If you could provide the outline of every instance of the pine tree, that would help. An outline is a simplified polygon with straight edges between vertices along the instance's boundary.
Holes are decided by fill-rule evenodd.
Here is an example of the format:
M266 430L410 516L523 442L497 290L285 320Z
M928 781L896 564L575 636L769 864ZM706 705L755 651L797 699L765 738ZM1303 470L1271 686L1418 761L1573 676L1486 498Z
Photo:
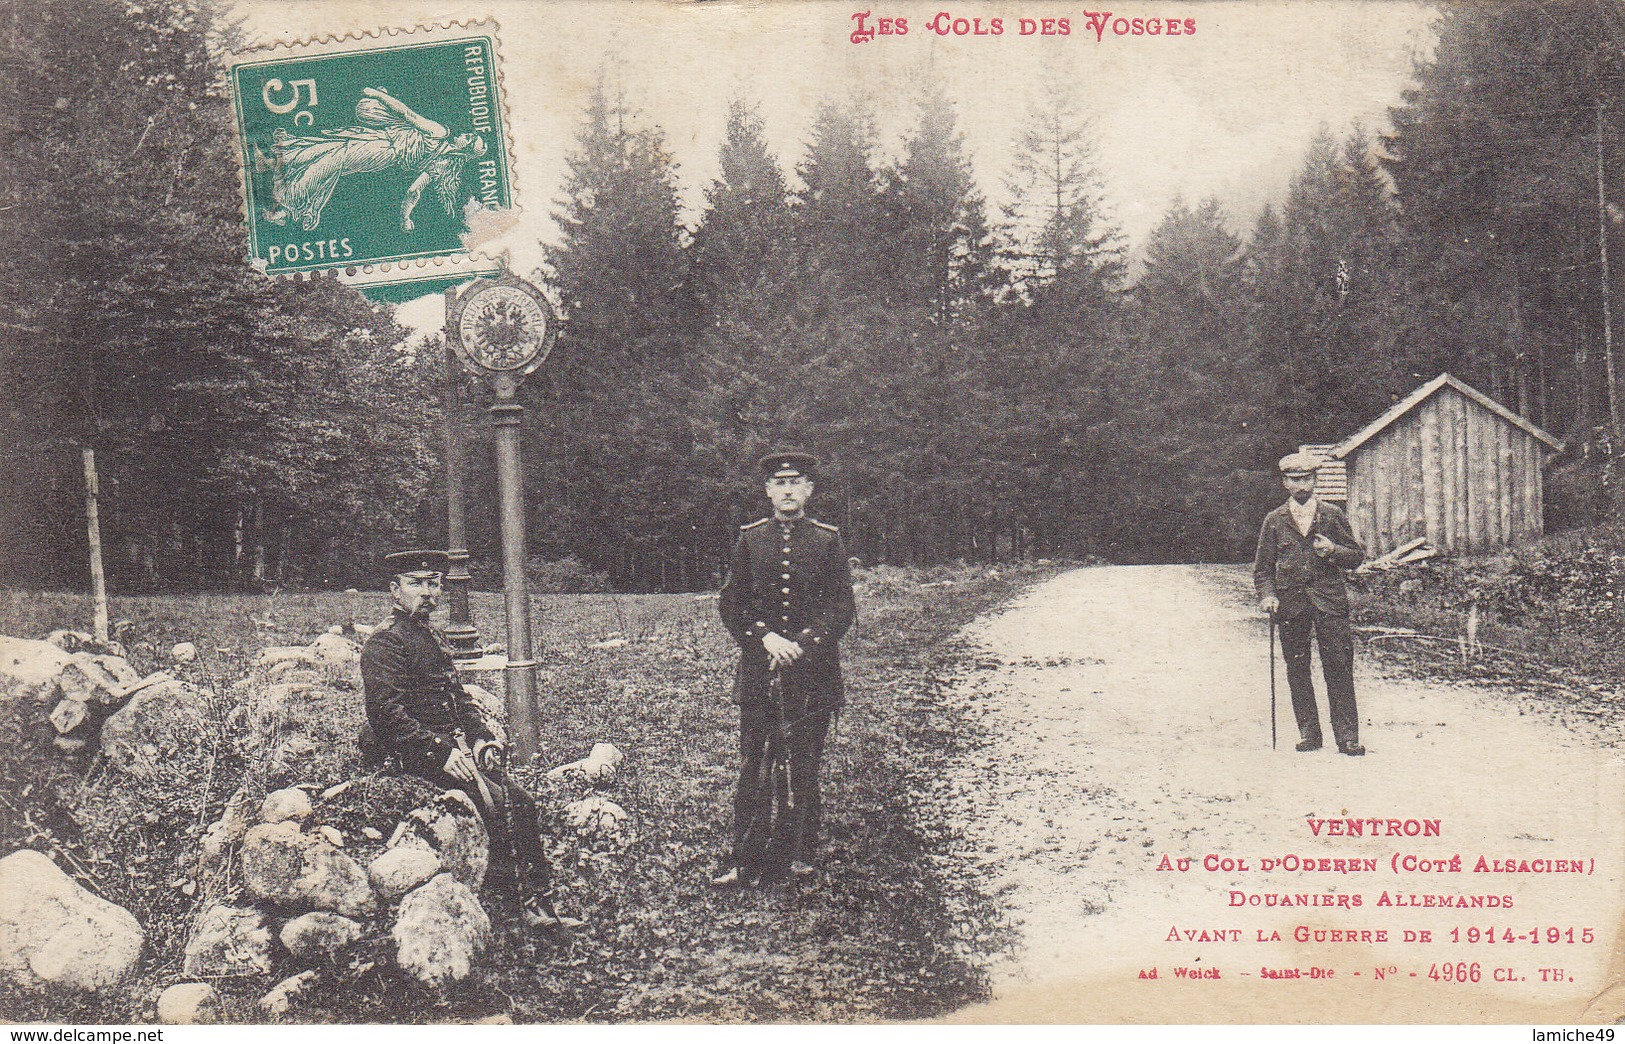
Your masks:
M1271 381L1271 433L1280 445L1337 441L1355 431L1407 390L1407 371L1394 349L1401 320L1396 311L1403 288L1396 213L1371 156L1370 140L1358 129L1340 145L1324 129L1310 145L1304 164L1291 183L1278 228L1272 210L1254 236L1251 290L1255 347Z
M1243 287L1245 265L1239 240L1231 231L1219 202L1210 198L1193 210L1177 199L1149 237L1143 274L1133 292L1133 310L1129 320L1133 347L1120 364L1123 453L1118 465L1125 482L1113 544L1126 557L1142 560L1230 559L1239 554L1256 531L1250 507L1260 491L1250 463L1256 458L1261 404L1242 390L1256 386L1259 369L1248 344Z
M1067 81L1056 69L1046 74L1021 135L1006 186L1008 197L1001 231L1006 281L1005 303L979 366L981 391L976 412L988 420L988 470L1013 543L1024 543L1029 533L1039 554L1100 554L1102 534L1116 496L1112 447L1112 359L1119 349L1119 295L1125 273L1119 236L1106 214L1089 126Z
M0 498L0 517L18 540L3 542L8 576L71 583L85 575L79 446L95 448L102 476L102 527L109 580L115 590L150 584L227 584L252 571L238 550L240 539L271 545L270 567L319 576L338 564L320 559L318 534L354 515L337 466L396 401L334 401L330 390L347 388L368 364L357 359L401 336L388 316L347 290L324 283L280 287L253 273L245 262L236 185L218 173L235 165L224 79L214 59L217 27L211 5L186 2L145 7L102 0L52 1L9 17L0 99L30 125L6 151L0 185L0 277L13 291L0 306L5 348L0 362L0 460L14 478ZM375 446L367 466L413 474L422 446L411 438L399 445ZM263 460L275 482L253 477L244 460ZM266 520L260 535L239 529L244 516ZM402 513L396 499L382 513Z
M1600 128L1605 196L1614 202L1622 198L1621 145L1625 140L1625 117L1617 103L1625 76L1625 54L1617 47L1619 15L1608 5L1523 2L1451 8L1437 22L1438 43L1430 60L1417 69L1418 85L1392 113L1394 132L1385 137L1383 166L1394 182L1411 257L1409 279L1416 291L1400 349L1424 373L1448 368L1504 400L1527 409L1550 428L1589 440L1588 426L1608 416L1609 400L1602 346L1599 223L1617 251L1622 240L1618 221L1600 221L1596 182Z
M797 398L797 388L781 376L791 367L788 330L798 285L789 196L783 172L765 143L761 118L755 110L738 99L731 104L724 139L719 149L719 176L706 190L707 208L694 235L695 265L708 320L700 341L697 397L699 440L694 480L705 488L697 495L705 505L699 531L700 555L720 568L730 550L735 530L760 505L741 496L739 477L748 472L750 463L774 442Z
M1006 256L1013 284L1027 297L1036 297L1044 288L1059 284L1059 291L1079 304L1099 305L1122 283L1122 239L1106 214L1093 134L1069 81L1058 69L1050 69L1041 81L1038 97L1024 125L1005 188L1011 199L1003 209Z
M546 450L531 456L527 492L533 503L562 505L540 530L576 549L594 566L606 570L619 583L643 589L683 583L696 504L685 476L695 440L688 415L699 311L685 233L680 222L675 168L659 128L645 123L604 76L591 93L575 150L567 156L569 175L556 216L561 234L548 259L565 304L567 326L545 380L526 385L527 398L537 405L534 445Z

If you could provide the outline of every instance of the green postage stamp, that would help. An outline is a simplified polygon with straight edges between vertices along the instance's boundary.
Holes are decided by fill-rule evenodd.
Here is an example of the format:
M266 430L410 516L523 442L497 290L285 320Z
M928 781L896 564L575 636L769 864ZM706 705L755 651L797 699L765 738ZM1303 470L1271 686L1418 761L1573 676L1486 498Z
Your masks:
M482 22L269 47L235 55L230 80L240 145L250 262L272 276L332 270L359 282L439 276L449 261L465 260L475 247L512 224L514 208L510 134L502 94L495 26Z

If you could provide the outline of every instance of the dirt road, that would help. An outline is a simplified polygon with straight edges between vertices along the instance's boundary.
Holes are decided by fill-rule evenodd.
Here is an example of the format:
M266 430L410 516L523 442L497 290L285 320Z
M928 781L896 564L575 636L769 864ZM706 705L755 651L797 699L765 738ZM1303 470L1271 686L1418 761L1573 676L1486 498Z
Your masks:
M1283 672L1279 678L1279 749L1271 751L1266 623L1253 609L1249 575L1238 567L1088 568L1064 574L968 629L977 663L942 681L942 698L985 726L987 742L959 762L937 788L1021 940L996 966L994 1002L962 1012L955 1021L1486 1022L1609 1020L1625 1016L1625 746L1617 729L1510 692L1379 676L1357 650L1356 683L1367 758L1299 752ZM1355 837L1313 833L1311 820L1401 820L1393 837L1386 822ZM1439 895L1487 904L1474 909L1436 908ZM1581 864L1581 872L1535 872L1559 860ZM1283 893L1312 907L1266 905Z

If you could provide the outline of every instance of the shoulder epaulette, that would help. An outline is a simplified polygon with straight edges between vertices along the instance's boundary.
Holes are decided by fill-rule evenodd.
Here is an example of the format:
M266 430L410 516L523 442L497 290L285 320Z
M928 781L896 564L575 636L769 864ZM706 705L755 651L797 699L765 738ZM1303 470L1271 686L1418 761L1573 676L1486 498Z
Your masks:
M746 531L754 529L765 524L771 520L768 518L763 518L751 523L745 524L740 527L742 531Z
M814 519L809 519L812 525L831 532L839 533L839 527Z

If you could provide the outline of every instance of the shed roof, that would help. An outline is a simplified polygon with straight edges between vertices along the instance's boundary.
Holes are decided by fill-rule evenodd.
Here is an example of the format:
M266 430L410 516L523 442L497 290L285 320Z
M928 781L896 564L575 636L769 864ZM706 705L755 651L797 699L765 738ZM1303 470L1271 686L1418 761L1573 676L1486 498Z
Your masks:
M1445 372L1421 386L1358 432L1331 449L1330 456L1336 459L1344 459L1357 448L1444 387L1448 386L1544 443L1554 452L1561 452L1564 444L1529 421L1460 380Z

